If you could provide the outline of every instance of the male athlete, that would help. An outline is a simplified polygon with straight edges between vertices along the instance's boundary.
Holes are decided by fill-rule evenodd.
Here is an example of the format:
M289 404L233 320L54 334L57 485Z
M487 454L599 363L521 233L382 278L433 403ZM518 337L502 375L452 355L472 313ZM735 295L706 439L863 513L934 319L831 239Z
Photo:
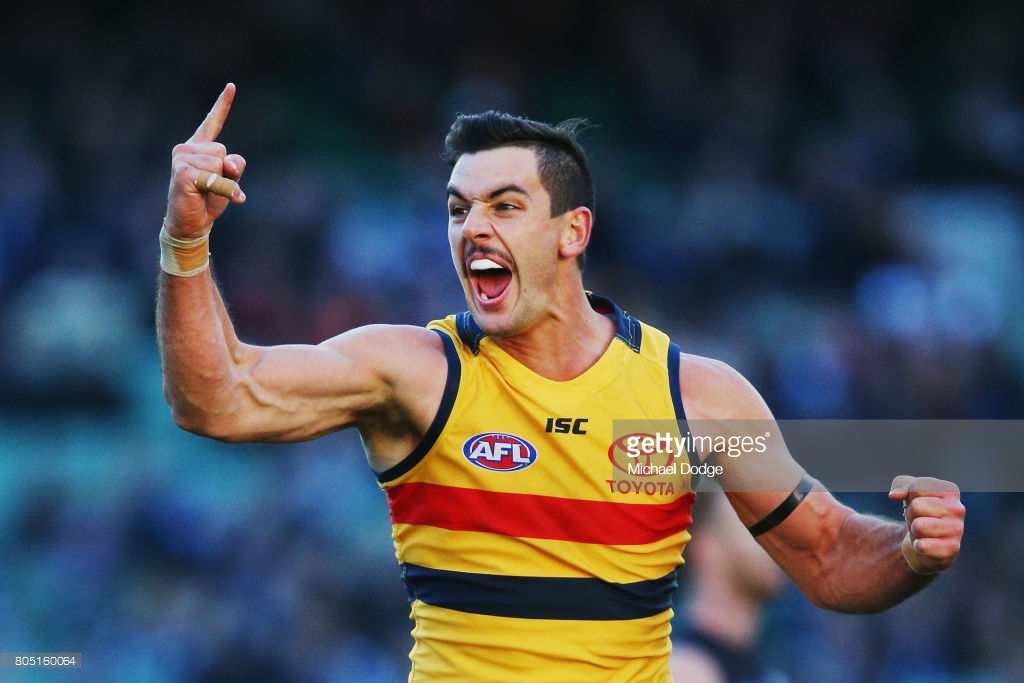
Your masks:
M448 134L448 240L469 310L422 327L374 325L353 329L317 345L254 346L238 340L208 265L207 235L228 204L246 200L237 184L246 162L217 142L236 91L230 83L190 140L174 147L167 212L162 230L158 322L166 395L179 426L224 441L295 441L356 426L391 509L394 539L415 622L410 680L553 681L668 681L670 600L694 500L688 476L660 483L630 481L616 460L628 438L613 431L616 420L772 420L765 402L743 377L720 362L681 353L661 332L626 315L611 302L584 291L580 262L591 236L593 193L589 171L572 126L553 126L499 114L459 117ZM768 552L815 604L840 611L863 612L885 609L919 590L953 562L961 543L964 512L956 485L935 479L897 476L890 497L904 502L905 523L867 517L840 504L781 449L757 456L731 459L721 479L735 511Z

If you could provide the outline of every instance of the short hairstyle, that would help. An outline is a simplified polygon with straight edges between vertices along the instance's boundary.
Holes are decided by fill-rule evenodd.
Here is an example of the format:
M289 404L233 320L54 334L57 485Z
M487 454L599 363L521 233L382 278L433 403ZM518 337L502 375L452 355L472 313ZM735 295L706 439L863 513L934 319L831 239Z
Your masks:
M453 123L446 137L443 156L453 168L462 155L504 147L524 147L534 151L541 183L551 198L551 216L555 217L582 205L595 213L595 194L593 181L585 153L577 139L579 131L588 123L585 119L573 118L554 125L510 114L490 110L479 114L460 114ZM585 254L581 254L577 259L580 267L584 266Z

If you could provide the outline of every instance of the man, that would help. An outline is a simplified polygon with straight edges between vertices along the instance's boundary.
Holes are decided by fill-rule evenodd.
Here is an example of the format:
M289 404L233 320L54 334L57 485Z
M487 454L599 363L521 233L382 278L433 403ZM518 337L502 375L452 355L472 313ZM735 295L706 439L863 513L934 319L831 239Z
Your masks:
M216 142L236 92L230 83L190 140L174 148L167 213L162 231L158 323L166 396L181 427L224 441L291 441L356 426L391 507L395 543L416 623L410 680L669 680L669 605L694 498L687 476L665 483L619 479L617 455L630 436L613 432L616 420L771 421L763 399L739 374L722 363L682 353L661 333L584 290L580 263L591 235L593 194L589 171L571 125L558 127L498 114L458 118L445 143L452 171L447 190L451 252L469 310L423 327L373 325L354 329L314 346L257 347L238 340L207 263L207 235L228 204L246 200L237 184L246 162ZM920 589L952 563L959 549L964 513L955 484L903 475L894 479L891 496L905 503L905 524L863 516L840 504L780 449L761 458L736 458L722 477L737 515L808 597L820 606L847 611L883 610Z

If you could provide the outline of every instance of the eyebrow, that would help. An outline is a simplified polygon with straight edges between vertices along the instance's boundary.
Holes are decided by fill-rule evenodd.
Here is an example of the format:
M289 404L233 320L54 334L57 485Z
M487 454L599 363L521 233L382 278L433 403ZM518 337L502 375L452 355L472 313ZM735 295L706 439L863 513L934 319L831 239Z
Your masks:
M496 189L492 191L487 195L487 199L493 199L505 193L512 192L522 194L528 197L530 196L529 192L521 186L514 184L510 184ZM456 187L452 185L448 185L446 189L446 196L450 197L454 197L462 201L466 201L466 199Z

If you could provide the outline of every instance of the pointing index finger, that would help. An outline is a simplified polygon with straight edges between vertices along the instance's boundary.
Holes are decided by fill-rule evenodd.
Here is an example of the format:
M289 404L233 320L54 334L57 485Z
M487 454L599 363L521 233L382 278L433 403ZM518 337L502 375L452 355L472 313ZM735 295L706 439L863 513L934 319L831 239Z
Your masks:
M210 142L216 140L222 129L225 122L234 97L236 89L234 83L228 83L203 121L189 140L189 142Z

